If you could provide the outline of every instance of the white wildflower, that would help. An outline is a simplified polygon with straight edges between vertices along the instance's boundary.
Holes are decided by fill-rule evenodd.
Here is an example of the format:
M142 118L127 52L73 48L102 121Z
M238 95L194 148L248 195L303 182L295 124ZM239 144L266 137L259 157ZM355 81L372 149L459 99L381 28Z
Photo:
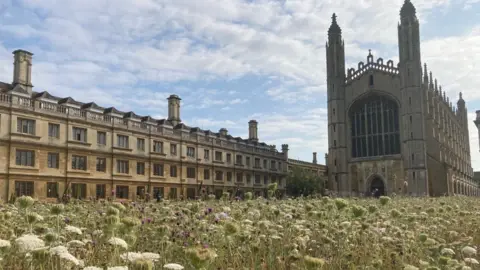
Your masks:
M108 267L107 270L128 270L128 266L115 266L113 267Z
M83 270L103 270L103 268L93 266L90 266L83 268Z
M163 268L171 270L182 270L185 268L182 265L174 263L168 263L170 264L165 264L163 267Z
M81 247L85 245L85 243L81 241L77 240L73 240L71 241L70 241L66 244L70 247Z
M441 254L444 255L455 255L455 251L454 253L453 249L448 248L444 248L441 250Z
M419 268L411 265L406 264L408 265L405 265L403 269L406 270L419 270Z
M128 247L128 244L122 239L114 237L113 237L108 240L108 243L115 246L119 246L125 249L129 248Z
M68 224L65 228L66 231L77 234L81 235L82 234L82 230L81 229L74 226L69 225Z
M462 253L466 256L475 256L477 254L477 250L475 248L468 246L467 246L462 249Z
M147 252L143 252L145 253L142 253L143 258L146 260L156 261L160 259L160 255L156 253Z
M474 264L474 265L478 265L479 263L476 259L472 258L466 258L463 260L467 263Z
M50 251L51 253L60 257L60 258L73 263L74 264L78 266L81 265L81 261L76 258L76 257L69 253L67 248L63 246L56 246L58 247L51 248Z
M45 244L43 240L32 234L28 234L20 237L15 240L15 242L19 249L19 251L23 253L33 251L33 250L45 247Z
M120 256L123 260L131 262L135 262L134 261L143 259L143 257L141 253L133 252L128 252L126 253L120 255Z
M0 248L4 248L12 246L11 245L10 241L0 239Z

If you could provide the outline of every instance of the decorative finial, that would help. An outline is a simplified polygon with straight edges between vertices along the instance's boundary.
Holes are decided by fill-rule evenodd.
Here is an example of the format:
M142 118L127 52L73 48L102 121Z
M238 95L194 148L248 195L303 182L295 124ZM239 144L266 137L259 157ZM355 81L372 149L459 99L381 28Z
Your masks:
M371 49L369 49L369 56L372 56L371 51Z
M332 22L328 32L331 34L341 34L341 30L338 24L336 19L337 17L335 13L333 13L332 18Z
M462 96L462 92L459 92L459 99L463 99Z
M429 74L430 83L433 84L433 76L431 70Z

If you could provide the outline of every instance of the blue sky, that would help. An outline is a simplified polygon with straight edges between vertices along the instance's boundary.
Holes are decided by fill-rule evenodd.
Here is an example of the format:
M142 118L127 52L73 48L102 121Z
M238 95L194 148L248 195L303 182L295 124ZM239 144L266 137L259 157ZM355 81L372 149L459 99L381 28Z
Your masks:
M404 0L256 0L11 0L1 0L0 8L0 81L12 81L12 51L21 47L34 53L32 82L36 91L46 90L55 95L72 97L83 102L93 101L102 106L114 106L121 110L162 118L167 115L166 96L177 93L182 99L181 118L188 125L216 131L224 127L234 136L248 137L248 120L255 119L259 122L259 138L269 144L290 144L290 157L311 161L313 151L317 151L321 163L327 150L325 68L325 40L332 13L336 12L346 41L347 67L356 66L357 62L365 60L370 48L375 57L398 60L397 35L398 14ZM480 160L478 134L473 124L476 109L480 109L480 77L476 73L480 60L480 0L413 0L421 22L422 50L423 58L450 98L456 101L459 91L463 92L469 110L472 162L474 169L480 170Z

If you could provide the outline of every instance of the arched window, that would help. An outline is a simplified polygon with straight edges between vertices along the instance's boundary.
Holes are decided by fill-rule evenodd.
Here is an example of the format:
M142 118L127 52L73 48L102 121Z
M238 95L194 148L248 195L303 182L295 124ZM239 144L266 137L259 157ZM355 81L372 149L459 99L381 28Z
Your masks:
M369 86L373 86L374 84L374 79L373 75L370 75L369 78Z
M352 106L349 114L351 126L352 158L378 156L400 154L399 115L398 105L392 100L381 95L374 94L357 101Z

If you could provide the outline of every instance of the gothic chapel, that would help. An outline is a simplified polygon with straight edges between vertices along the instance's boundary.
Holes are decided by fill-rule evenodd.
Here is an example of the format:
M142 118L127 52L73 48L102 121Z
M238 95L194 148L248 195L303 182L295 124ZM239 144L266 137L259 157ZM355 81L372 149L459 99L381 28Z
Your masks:
M467 111L461 92L455 108L433 77L431 71L428 75L426 63L422 66L419 24L414 6L409 0L405 0L400 12L400 20L398 27L399 64L395 65L392 60L384 61L381 57L375 60L370 51L365 62L360 62L356 68L345 69L345 50L341 30L333 13L326 46L327 66L329 149L327 161L329 182L328 188L342 196L370 196L373 190L378 190L382 194L389 195L393 193L415 196L435 196L459 194L476 196L480 193L472 181L473 173L471 165Z

